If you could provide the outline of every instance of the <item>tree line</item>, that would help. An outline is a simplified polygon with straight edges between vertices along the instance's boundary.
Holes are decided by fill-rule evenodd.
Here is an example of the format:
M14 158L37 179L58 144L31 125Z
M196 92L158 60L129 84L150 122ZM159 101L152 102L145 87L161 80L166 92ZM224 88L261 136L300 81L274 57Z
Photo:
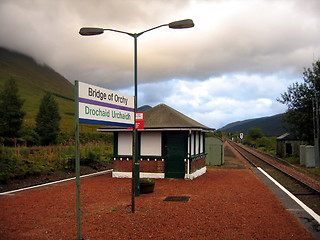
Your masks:
M18 86L15 79L11 76L4 84L0 93L0 135L3 141L7 139L17 138L21 136L21 131L23 124L23 119L26 113L22 109L25 100L20 97L19 92ZM54 97L51 92L46 92L42 98L36 118L36 125L33 134L34 140L39 144L43 145L47 145L56 144L58 136L60 132L59 123L61 118L59 114L59 110L58 105Z
M319 106L320 86L320 61L318 60L312 64L312 68L305 68L303 74L304 83L294 83L288 87L287 92L285 92L276 100L281 103L287 105L288 109L284 115L283 121L289 123L288 131L300 139L306 141L310 144L313 144L315 131L320 128L315 120L319 115L319 109L315 109L315 106ZM0 138L16 138L20 136L20 131L23 124L23 120L25 113L22 109L24 101L19 95L17 83L13 77L10 77L4 84L0 93ZM52 93L46 92L43 97L40 104L38 113L36 117L36 125L34 131L34 136L40 145L48 145L56 143L60 132L59 123L61 118L59 114L58 105Z

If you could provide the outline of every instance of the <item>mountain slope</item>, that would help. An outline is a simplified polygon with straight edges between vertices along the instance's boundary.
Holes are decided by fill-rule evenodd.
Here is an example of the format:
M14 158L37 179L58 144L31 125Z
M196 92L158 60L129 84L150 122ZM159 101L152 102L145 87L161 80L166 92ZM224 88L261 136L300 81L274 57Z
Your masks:
M273 116L254 119L251 119L242 121L238 121L227 125L222 128L218 129L221 131L228 132L240 133L241 132L245 134L247 134L250 128L255 127L256 127L260 128L265 136L279 136L286 132L285 128L283 127L287 125L281 121L283 114L278 114Z
M149 109L152 108L152 107L148 105L145 105L138 107L137 112L144 112Z
M45 92L48 91L54 93L54 94L59 105L59 111L62 118L60 125L61 129L71 129L74 125L74 103L72 99L74 98L74 87L69 81L49 67L47 66L38 64L31 58L25 55L5 49L0 47L0 88L9 77L13 77L16 81L18 85L20 95L25 101L23 108L27 113L24 119L26 125L34 124L35 120L34 120L39 108L40 102Z

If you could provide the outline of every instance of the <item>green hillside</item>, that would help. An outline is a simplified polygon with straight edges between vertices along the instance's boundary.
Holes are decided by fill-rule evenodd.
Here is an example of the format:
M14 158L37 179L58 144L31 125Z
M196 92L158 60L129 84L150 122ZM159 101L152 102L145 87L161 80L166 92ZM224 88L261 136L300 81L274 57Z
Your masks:
M33 125L35 122L35 117L38 111L41 99L46 91L52 92L54 94L59 105L59 109L62 119L60 123L60 128L63 130L69 130L74 128L74 87L69 81L49 67L47 66L38 64L31 58L19 53L10 51L0 47L0 88L3 84L11 75L17 82L19 87L19 94L25 101L23 106L23 110L26 111L26 115L24 119L24 125Z
M255 127L257 127L261 129L264 135L269 137L274 136L279 136L285 133L286 132L285 127L284 129L285 123L281 121L283 114L278 114L273 116L247 120L235 122L227 125L220 129L218 129L224 132L242 133L246 134L248 133L250 128Z

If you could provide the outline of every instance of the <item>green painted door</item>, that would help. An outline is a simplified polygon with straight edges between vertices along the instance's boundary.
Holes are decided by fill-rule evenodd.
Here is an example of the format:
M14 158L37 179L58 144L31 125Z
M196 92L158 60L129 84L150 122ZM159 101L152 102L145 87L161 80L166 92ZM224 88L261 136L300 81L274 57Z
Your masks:
M182 132L167 132L166 137L165 149L166 151L165 173L165 178L184 178L185 174L185 165L184 160L186 155L187 145L187 138L186 133Z

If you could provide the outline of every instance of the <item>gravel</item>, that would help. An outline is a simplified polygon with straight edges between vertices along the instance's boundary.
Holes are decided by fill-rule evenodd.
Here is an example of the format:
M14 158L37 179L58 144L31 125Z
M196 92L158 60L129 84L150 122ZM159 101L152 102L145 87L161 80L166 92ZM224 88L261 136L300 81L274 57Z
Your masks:
M248 169L226 170L209 169L207 173L194 180L158 179L156 181L154 193L142 195L136 198L136 213L131 213L131 179L112 179L110 174L81 180L82 239L245 239L312 239L312 237L282 205L266 186ZM76 239L77 234L76 221L76 204L75 181L23 192L0 198L0 239ZM178 202L162 201L169 196L191 196L188 202Z

